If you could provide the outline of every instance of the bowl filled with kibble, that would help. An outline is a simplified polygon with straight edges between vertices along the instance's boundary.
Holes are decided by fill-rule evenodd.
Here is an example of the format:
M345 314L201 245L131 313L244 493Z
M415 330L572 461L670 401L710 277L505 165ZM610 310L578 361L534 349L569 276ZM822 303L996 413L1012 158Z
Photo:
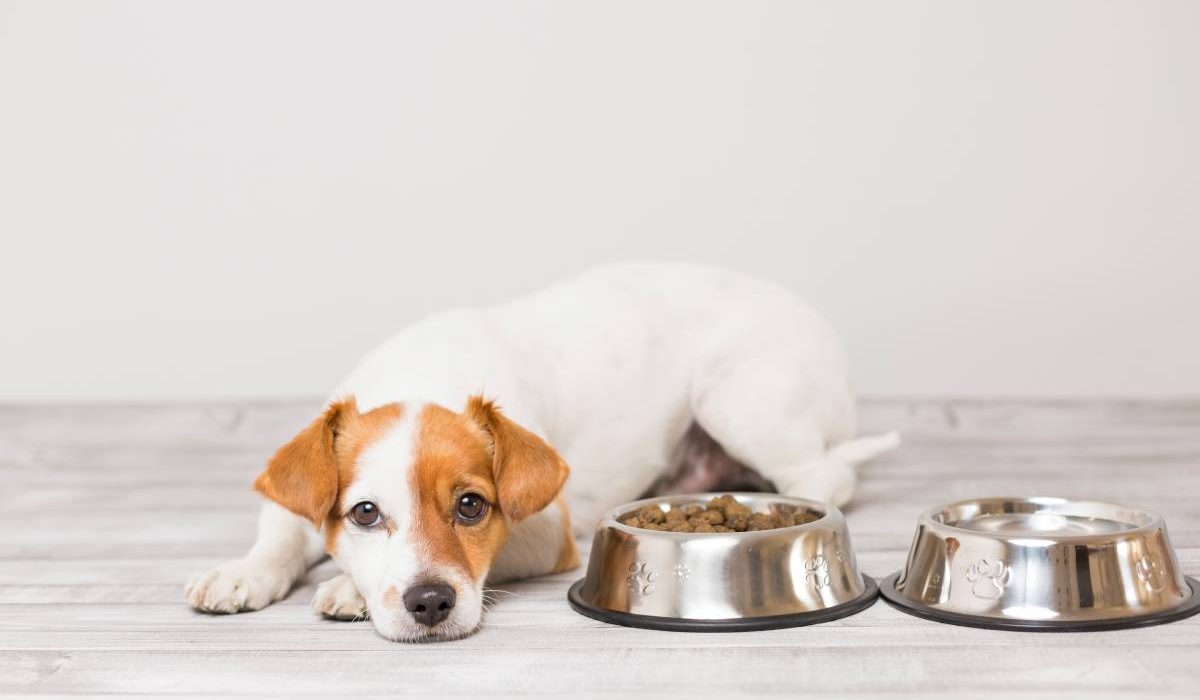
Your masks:
M625 626L678 631L745 631L800 626L844 617L871 606L879 592L874 582L859 571L844 517L836 507L824 503L764 493L683 495L641 500L608 511L597 524L586 575L569 589L568 600L576 611L591 618Z

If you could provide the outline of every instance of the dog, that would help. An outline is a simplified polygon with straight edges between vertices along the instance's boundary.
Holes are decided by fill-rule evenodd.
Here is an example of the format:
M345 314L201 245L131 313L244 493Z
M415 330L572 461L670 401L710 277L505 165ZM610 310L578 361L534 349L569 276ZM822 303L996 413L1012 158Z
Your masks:
M839 341L826 321L790 291L769 282L714 268L689 264L630 263L605 267L495 308L445 311L407 328L370 353L338 386L318 417L272 456L253 486L264 497L256 540L247 555L190 580L186 599L198 610L219 614L258 610L284 597L309 568L329 554L343 572L318 587L312 607L329 618L370 619L381 636L396 641L450 640L471 634L481 623L486 584L571 570L580 564L575 542L603 512L647 492L696 491L750 479L756 487L840 505L851 499L856 465L897 445L896 434L856 438L856 410Z

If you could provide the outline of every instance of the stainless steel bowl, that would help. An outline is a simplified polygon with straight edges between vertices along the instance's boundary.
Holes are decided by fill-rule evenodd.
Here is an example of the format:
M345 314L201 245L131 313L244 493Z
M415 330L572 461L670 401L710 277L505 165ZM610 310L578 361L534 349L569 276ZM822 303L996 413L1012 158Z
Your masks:
M903 570L879 582L883 597L901 610L936 621L989 628L1041 631L1080 631L1124 628L1169 622L1200 612L1200 584L1181 573L1162 518L1151 512L1127 505L1056 498L992 498L962 501L932 509L922 515Z
M716 494L701 494L650 499L619 506L603 516L597 526L585 577L572 586L567 597L575 611L602 621L634 627L680 631L741 631L798 626L840 618L870 606L878 595L874 581L860 574L844 519L837 507L771 494L733 494L736 500L757 512L804 510L820 517L816 521L786 528L740 533L679 533L647 530L623 525L617 519L650 503L663 508L705 502Z

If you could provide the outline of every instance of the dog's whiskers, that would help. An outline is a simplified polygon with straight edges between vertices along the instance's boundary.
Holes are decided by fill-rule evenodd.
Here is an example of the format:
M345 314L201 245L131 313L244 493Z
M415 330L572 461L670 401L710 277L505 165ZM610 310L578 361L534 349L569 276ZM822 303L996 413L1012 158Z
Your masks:
M484 594L504 594L516 597L520 597L520 594L515 592L501 589L484 588L483 591Z

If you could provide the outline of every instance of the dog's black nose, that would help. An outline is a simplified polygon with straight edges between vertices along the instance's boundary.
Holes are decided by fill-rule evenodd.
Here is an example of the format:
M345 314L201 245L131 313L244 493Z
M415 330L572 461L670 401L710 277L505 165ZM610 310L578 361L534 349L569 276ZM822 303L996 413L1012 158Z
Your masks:
M410 588L405 592L403 599L406 609L419 624L431 627L447 618L456 601L456 595L453 588L447 585L438 583L417 585Z

